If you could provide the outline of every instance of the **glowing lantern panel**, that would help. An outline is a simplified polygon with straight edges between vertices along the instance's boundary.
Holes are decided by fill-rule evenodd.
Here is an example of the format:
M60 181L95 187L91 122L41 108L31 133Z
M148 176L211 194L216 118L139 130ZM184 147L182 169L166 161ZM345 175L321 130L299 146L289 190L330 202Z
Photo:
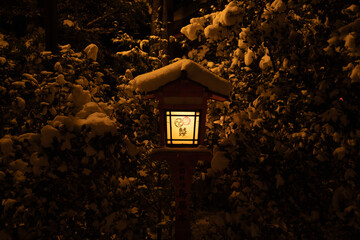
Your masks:
M166 134L167 138L166 141L167 145L197 145L198 143L199 129L200 111L166 111Z

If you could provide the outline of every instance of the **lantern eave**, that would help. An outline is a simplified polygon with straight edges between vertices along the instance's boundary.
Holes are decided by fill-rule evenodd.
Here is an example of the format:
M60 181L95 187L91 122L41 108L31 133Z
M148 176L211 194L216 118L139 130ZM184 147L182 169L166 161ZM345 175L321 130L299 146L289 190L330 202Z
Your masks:
M133 79L130 83L134 88L149 94L160 90L161 88L170 83L180 79L186 79L190 80L199 84L205 88L210 92L216 95L227 98L229 97L232 88L230 82L218 76L211 72L207 69L199 64L192 61L188 59L183 59L168 65L164 67L151 72L140 75Z
M229 99L229 96L219 94L212 91L198 83L193 81L189 79L189 81L202 87L204 90L203 96L202 96L198 94L192 94L188 92L182 93L178 91L176 94L172 95L163 90L165 88L176 83L176 81L172 82L169 83L163 86L159 89L149 92L147 92L144 98L145 99L156 99L158 100L162 98L176 98L174 97L182 98L186 98L190 99L191 97L195 98L194 97L210 99L218 101L225 101Z

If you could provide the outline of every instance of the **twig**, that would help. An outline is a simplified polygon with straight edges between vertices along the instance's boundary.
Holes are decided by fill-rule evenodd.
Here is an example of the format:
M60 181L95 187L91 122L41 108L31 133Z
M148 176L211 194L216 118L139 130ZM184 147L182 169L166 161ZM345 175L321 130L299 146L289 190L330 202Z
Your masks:
M121 9L119 8L118 8L114 10L110 12L109 12L102 16L97 18L90 22L86 25L88 27L93 24L112 15L116 13Z
M272 52L270 48L271 44L270 45L269 41L267 41L265 42L266 46L264 46L268 49L269 55L271 61L273 66L274 72L277 72L278 70L275 64L275 63Z

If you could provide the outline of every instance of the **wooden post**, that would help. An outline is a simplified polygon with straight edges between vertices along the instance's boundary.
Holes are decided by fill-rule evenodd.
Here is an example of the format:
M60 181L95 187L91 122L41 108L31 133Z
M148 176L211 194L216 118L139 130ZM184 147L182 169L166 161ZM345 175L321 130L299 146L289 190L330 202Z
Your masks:
M157 240L162 240L162 228L160 224L162 219L162 201L161 197L159 202L158 217L158 225L156 229L156 236ZM158 173L158 180L157 184L159 188L161 185L161 175L160 168L159 166Z
M154 150L151 155L151 159L163 161L164 159L168 163L174 184L175 196L175 240L191 240L191 227L190 202L192 177L194 173L198 160L208 161L211 160L212 155L210 151L204 148L181 149L181 148L163 148Z
M176 219L175 224L175 240L191 239L191 227L190 222L191 218L190 213L190 195L192 177L198 160L190 159L192 160L184 159L180 159L176 158L174 159L168 159L167 161L169 165L171 171L174 184L175 196L175 215Z

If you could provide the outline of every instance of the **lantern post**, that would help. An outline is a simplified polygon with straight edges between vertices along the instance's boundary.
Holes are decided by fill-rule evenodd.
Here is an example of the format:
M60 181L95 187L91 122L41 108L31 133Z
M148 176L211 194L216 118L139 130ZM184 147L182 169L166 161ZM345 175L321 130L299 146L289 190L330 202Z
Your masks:
M136 77L131 83L135 87L142 91L146 92L146 99L158 99L160 136L160 148L153 150L150 156L152 160L163 161L167 161L173 179L175 194L175 240L191 239L190 214L190 193L192 177L198 161L210 161L212 158L212 154L204 145L205 127L207 108L207 100L212 99L219 101L225 101L230 94L231 88L231 84L225 80L217 76L198 64L190 60L184 59L157 70Z

